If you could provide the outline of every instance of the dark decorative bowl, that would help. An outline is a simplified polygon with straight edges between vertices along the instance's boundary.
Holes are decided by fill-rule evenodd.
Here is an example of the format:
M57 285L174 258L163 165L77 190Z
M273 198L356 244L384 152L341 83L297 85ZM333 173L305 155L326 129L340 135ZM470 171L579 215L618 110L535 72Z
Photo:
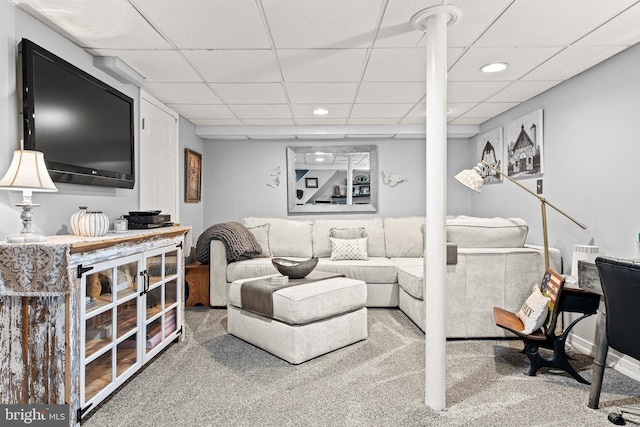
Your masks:
M318 262L318 258L315 257L310 259L301 261L292 260L284 258L273 258L272 262L275 267L282 275L287 276L291 279L298 279L303 278L313 271Z

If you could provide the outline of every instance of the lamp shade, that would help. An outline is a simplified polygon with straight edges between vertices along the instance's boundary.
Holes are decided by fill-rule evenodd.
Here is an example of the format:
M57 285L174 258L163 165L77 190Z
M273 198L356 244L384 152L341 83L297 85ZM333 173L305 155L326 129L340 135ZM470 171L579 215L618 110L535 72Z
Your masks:
M29 191L52 192L58 191L48 173L42 152L27 150L15 150L12 161L6 174L0 181L0 189Z
M455 179L470 189L477 192L481 192L484 182L483 178L477 169L466 169L455 175Z

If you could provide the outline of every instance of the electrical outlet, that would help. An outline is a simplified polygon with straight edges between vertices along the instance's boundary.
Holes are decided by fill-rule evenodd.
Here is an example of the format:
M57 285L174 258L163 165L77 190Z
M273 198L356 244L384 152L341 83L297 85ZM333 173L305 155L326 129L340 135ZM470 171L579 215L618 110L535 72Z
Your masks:
M537 194L542 194L543 192L543 181L542 179L538 179L536 183L536 190Z

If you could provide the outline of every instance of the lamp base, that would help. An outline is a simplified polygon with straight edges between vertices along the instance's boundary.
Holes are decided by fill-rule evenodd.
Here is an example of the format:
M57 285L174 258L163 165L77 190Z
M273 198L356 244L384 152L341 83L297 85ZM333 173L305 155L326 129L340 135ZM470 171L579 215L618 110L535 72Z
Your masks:
M41 235L37 235L32 233L23 233L16 235L7 237L7 243L24 243L41 242L46 241L46 237Z

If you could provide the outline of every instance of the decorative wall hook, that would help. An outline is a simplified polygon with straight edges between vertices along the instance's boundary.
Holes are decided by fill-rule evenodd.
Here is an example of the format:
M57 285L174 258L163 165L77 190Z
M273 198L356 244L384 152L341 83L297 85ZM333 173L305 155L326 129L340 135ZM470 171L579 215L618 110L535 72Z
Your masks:
M273 188L275 188L279 186L280 185L280 181L279 176L281 172L280 166L277 166L270 174L270 176L274 177L271 181L267 182L267 185Z
M387 168L386 168L384 169L383 170L383 182L385 185L389 185L390 187L394 187L398 184L407 180L405 176L397 174L395 174Z

